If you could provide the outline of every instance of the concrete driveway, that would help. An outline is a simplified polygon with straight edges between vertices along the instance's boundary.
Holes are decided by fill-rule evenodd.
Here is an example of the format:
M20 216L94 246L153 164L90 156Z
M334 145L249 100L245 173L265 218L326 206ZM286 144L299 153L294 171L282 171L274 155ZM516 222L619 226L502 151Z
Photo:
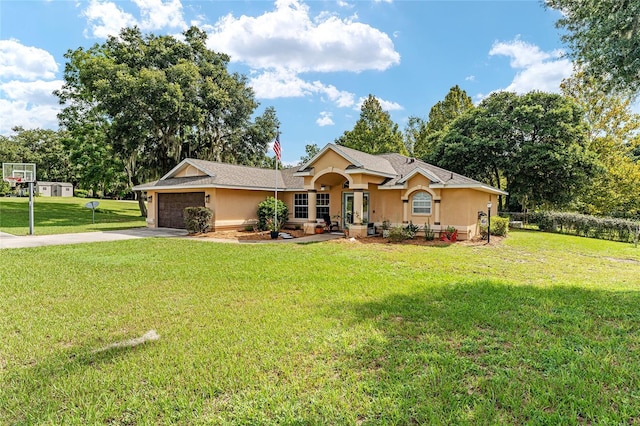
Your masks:
M96 232L90 232L69 234L47 235L17 236L0 232L0 249L36 247L54 245L76 244L83 243L113 241L144 238L163 237L183 237L187 236L186 230L179 229L159 228L134 228L130 229Z
M18 236L0 232L0 249L23 248L56 245L74 244L96 242L104 242L144 238L165 237L188 237L187 231L182 229L158 228L131 228L133 229L68 234L48 235ZM344 235L326 234L316 234L292 239L239 241L227 239L205 238L193 238L194 240L203 241L229 243L303 243L320 242L338 238L344 238Z

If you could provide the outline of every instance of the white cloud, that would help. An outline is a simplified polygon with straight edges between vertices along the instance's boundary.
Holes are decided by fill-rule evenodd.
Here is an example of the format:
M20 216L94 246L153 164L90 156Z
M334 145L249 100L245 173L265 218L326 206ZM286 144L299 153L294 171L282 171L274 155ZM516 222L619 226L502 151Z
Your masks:
M561 81L572 74L573 68L572 62L563 57L563 51L555 50L551 52L543 52L538 46L516 39L509 42L495 42L488 55L493 56L499 55L510 57L510 67L519 70L511 83L504 90L522 93L538 90L548 92L558 92Z
M182 5L180 0L133 0L136 5L140 8L140 13L142 18L140 26L143 30L155 30L165 28L169 28L186 29L186 24L183 18Z
M56 129L58 126L57 114L60 110L59 106L50 104L42 105L35 105L31 106L22 100L18 101L12 101L0 98L0 116L3 118L0 121L0 134L7 135L12 133L11 129L16 126L21 126L26 129L43 128Z
M39 128L47 128L54 129L58 127L57 115L61 109L57 98L52 93L55 89L60 89L63 83L62 81L46 81L39 80L31 82L13 81L0 83L0 117L0 134L9 134L14 126L21 126L26 129Z
M465 81L475 81L475 77L474 75L470 75L466 77L465 76Z
M33 128L57 128L57 115L61 108L56 97L51 93L55 90L61 88L63 82L55 79L58 67L52 54L40 48L24 46L18 40L0 40L0 118L0 134L10 134L13 127L20 126L28 129Z
M334 125L334 123L331 117L332 117L332 112L323 111L321 113L320 111L320 116L316 121L317 124L321 127Z
M20 78L24 80L34 80L42 78L47 79L53 79L58 71L58 67L53 56L48 52L42 49L23 45L18 40L12 39L7 40L0 40L0 79L13 78Z
M355 22L355 18L341 19L332 14L322 13L312 20L308 6L298 0L276 0L274 11L265 13L257 17L227 15L219 20L209 38L209 47L229 54L232 60L245 63L254 69L283 67L300 72L314 71L319 72L347 71L356 72L367 70L384 70L400 62L400 57L388 35L366 24Z
M264 99L271 99L283 97L304 97L314 95L318 95L325 96L339 107L349 107L354 105L354 95L348 92L338 90L334 85L325 85L319 81L309 82L302 79L294 72L290 70L281 69L277 69L272 71L268 71L251 78L250 84L254 90L256 97Z
M51 81L46 81L38 80L33 82L15 81L0 83L0 93L6 94L3 98L11 100L21 100L29 104L35 104L39 105L43 104L58 105L58 99L52 93L53 91L61 88L64 82L59 80Z
M85 30L85 37L105 38L110 35L116 35L120 33L121 28L136 25L137 21L132 15L123 11L115 3L97 0L91 0L89 6L81 14L87 18L90 31Z
M399 111L405 109L401 105L395 102L384 100L378 97L376 97L381 106L382 110L389 112L390 111ZM354 110L361 110L362 104L366 101L367 97L361 97L355 106Z
M115 2L102 0L91 0L87 8L82 13L88 20L89 29L85 31L85 37L105 38L110 35L117 36L122 28L137 25L142 31L151 31L170 28L183 30L187 26L183 17L181 0L132 0L139 9L140 19L136 18L131 14L120 8Z

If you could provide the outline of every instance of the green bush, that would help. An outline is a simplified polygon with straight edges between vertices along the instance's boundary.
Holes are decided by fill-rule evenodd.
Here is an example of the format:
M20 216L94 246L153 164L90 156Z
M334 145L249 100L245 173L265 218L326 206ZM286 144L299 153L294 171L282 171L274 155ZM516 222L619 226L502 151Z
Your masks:
M258 222L257 226L260 231L268 230L267 221L269 219L273 220L275 211L274 208L276 204L274 197L269 197L259 203L257 212L258 218ZM288 208L282 200L278 199L277 206L277 215L279 224L283 225L286 221L288 217Z
M190 233L206 233L210 226L210 221L213 214L212 210L206 207L186 207L184 210L184 218L186 230Z
M9 193L10 193L11 189L11 187L9 183L3 180L0 180L0 196L4 196Z
M74 196L80 198L87 198L89 193L89 191L81 189L75 189L74 192Z
M509 217L496 217L491 219L491 235L502 236L506 237L508 233L509 227Z
M411 220L408 225L404 228L405 232L406 235L408 239L414 239L416 234L419 230L419 226L415 225L414 225Z
M433 230L431 229L430 224L431 223L426 223L424 227L424 232L425 240L428 241L433 241L435 238L435 234Z
M389 242L394 243L396 243L404 241L409 238L408 234L407 229L400 226L395 226L390 229L388 238Z

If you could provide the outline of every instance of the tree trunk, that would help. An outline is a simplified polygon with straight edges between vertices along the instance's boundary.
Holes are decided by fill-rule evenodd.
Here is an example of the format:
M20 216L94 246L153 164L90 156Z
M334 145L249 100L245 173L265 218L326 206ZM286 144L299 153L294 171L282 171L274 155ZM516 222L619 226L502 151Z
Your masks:
M135 191L137 199L138 199L138 203L141 215L141 217L147 217L147 209L144 197L143 196L141 191Z

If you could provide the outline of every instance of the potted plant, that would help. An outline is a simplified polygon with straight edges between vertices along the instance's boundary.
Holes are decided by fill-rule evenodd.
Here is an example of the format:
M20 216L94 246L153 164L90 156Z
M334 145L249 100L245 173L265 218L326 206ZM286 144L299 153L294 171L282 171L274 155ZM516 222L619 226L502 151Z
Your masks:
M390 233L391 225L390 221L386 219L384 219L381 226L382 228L383 238L388 238Z
M321 224L316 224L315 227L315 234L322 234L324 232L324 228L326 228Z
M270 235L272 239L277 239L279 235L279 231L281 227L281 221L269 218L266 222L268 228L270 232Z

